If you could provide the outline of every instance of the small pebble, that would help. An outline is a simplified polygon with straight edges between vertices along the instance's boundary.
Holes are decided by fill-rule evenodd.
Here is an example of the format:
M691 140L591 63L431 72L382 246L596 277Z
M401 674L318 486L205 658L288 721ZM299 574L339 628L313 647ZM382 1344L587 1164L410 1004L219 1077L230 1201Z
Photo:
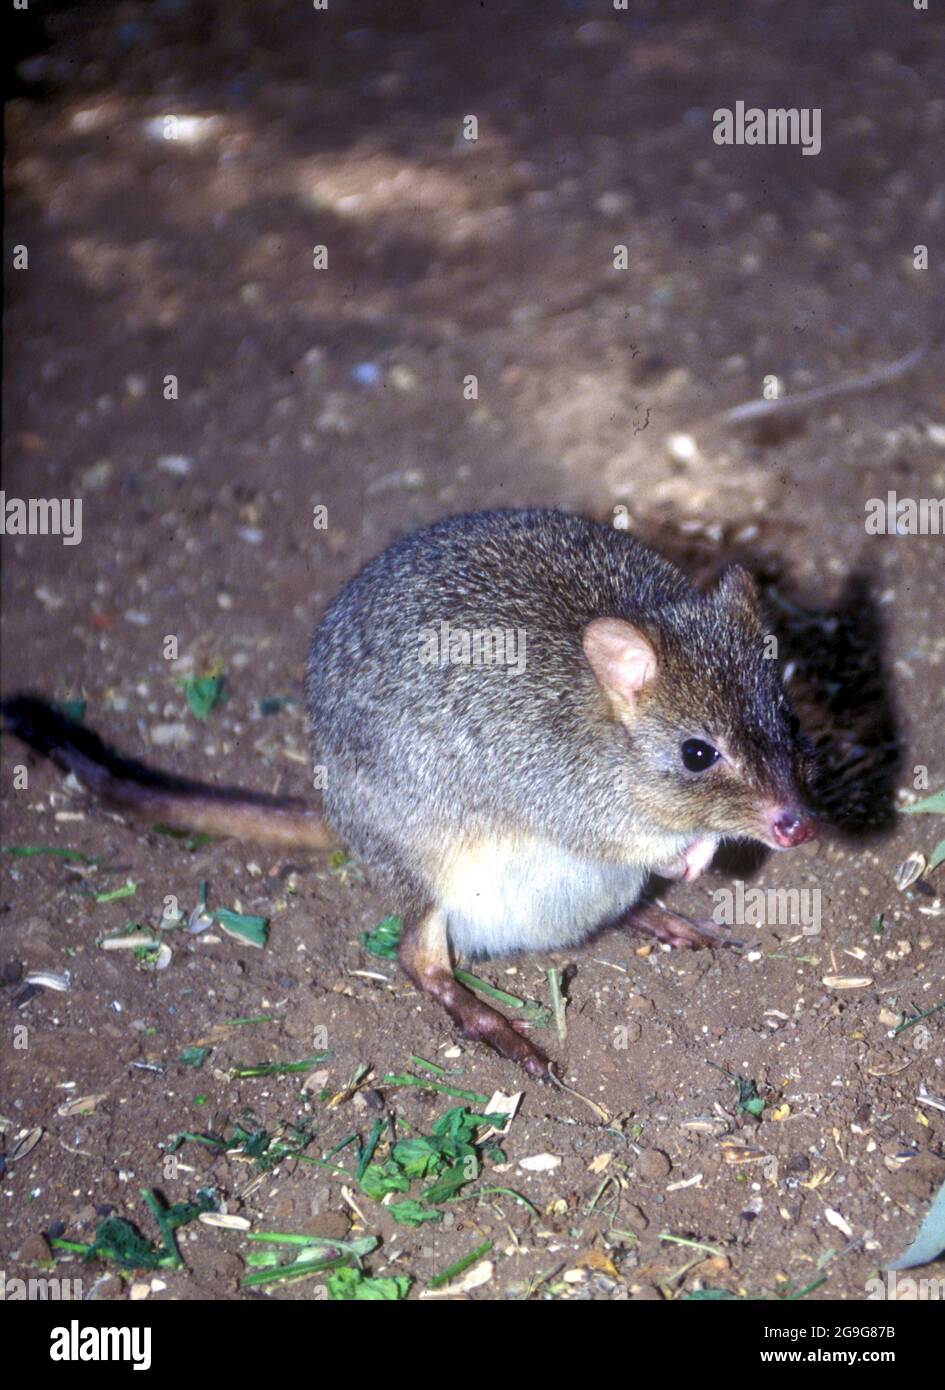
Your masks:
M403 392L411 391L416 387L417 381L416 374L408 367L401 365L395 365L391 370L390 374L391 382L396 389Z
M622 1210L622 1215L631 1231L641 1235L649 1226L649 1220L642 1208L634 1204L627 1204Z
M101 459L83 472L81 476L81 483L83 491L98 491L105 487L113 472L112 463L106 459Z
M672 458L679 462L692 462L697 457L698 451L694 438L690 435L682 433L675 433L668 437L666 443L667 450Z
M150 733L151 742L157 746L185 746L193 741L193 736L187 725L180 723L163 723L152 726Z
M192 462L188 457L180 455L167 455L160 457L157 461L157 468L161 471L174 475L181 476L189 474L192 468Z
M646 1180L656 1180L668 1176L672 1170L672 1164L666 1154L661 1151L653 1149L642 1151L638 1158L637 1169L640 1177Z
M352 378L357 385L367 387L376 386L381 380L381 371L375 362L364 362L359 364L351 371Z

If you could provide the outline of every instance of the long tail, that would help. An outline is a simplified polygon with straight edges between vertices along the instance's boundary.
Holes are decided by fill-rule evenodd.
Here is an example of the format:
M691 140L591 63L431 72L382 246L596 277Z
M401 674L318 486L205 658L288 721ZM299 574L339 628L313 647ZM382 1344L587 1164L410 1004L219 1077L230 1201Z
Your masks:
M0 703L4 729L78 778L90 792L108 805L146 822L278 846L302 846L325 849L341 843L317 811L296 798L283 798L226 787L216 787L158 772L109 748L97 735L34 696L20 695Z

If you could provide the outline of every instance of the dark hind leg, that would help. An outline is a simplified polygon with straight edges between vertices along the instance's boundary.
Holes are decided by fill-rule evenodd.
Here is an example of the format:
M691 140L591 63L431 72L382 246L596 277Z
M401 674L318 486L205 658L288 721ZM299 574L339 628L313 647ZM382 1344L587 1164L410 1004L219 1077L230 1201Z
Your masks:
M668 943L671 947L697 949L702 947L739 946L743 943L725 935L721 929L712 922L692 920L661 906L651 899L643 898L627 914L625 921L630 928Z
M522 1066L532 1076L547 1079L550 1063L545 1054L498 1012L480 1001L474 994L455 979L450 961L446 917L442 911L429 905L411 917L402 937L399 954L401 965L417 987L436 998L459 1026L464 1038L484 1041L499 1053Z

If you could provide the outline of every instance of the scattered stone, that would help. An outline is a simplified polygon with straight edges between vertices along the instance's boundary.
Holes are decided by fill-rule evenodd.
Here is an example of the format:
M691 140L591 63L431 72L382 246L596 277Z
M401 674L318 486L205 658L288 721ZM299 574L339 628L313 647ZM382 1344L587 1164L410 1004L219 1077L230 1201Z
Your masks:
M184 476L190 473L192 469L192 462L188 457L181 455L166 455L158 458L157 463L158 470L173 475Z
M698 454L698 450L695 439L690 435L682 433L676 433L669 436L666 441L667 450L671 457L678 462L689 463L695 460Z
M553 1170L561 1165L562 1161L560 1156L545 1153L524 1158L519 1161L519 1166L526 1171L537 1172L545 1172Z
M650 1225L649 1219L641 1207L631 1203L623 1206L621 1210L622 1220L626 1223L630 1230L638 1234L644 1233Z
M641 1178L652 1181L667 1177L672 1172L672 1163L666 1154L661 1151L653 1149L641 1151L637 1164L637 1170Z
M161 723L153 726L150 730L150 739L153 744L160 747L173 746L183 747L193 742L193 734L185 724L177 722L175 723Z
M352 378L357 385L364 387L372 387L378 385L382 379L382 374L378 364L371 362L363 362L356 365L352 371Z

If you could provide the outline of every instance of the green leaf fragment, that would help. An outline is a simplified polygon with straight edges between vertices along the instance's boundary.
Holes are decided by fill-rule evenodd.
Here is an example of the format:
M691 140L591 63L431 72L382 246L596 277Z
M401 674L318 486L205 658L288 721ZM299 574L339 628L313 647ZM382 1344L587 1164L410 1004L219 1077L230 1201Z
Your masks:
M439 1223L443 1218L443 1212L428 1209L415 1199L409 1198L403 1201L389 1204L387 1210L399 1224L416 1228L427 1222Z
M92 864L99 864L102 860L77 851L65 848L44 846L15 846L7 845L2 847L2 852L20 857L27 857L43 855L49 855L74 861Z
M183 1049L179 1055L178 1060L183 1065L199 1069L204 1063L212 1050L208 1045L203 1047L194 1045Z
M450 1282L485 1255L493 1248L493 1240L486 1240L485 1242L449 1267L430 1281L430 1289L437 1289Z
M268 941L269 919L261 916L239 913L226 909L219 909L210 913L213 919L225 933L249 945L259 948L265 947Z
M903 808L904 813L908 814L921 813L938 814L945 815L945 787L937 792L921 800Z
M349 1301L398 1301L407 1297L412 1281L406 1275L393 1278L374 1278L364 1275L361 1271L347 1267L336 1270L326 1281L330 1298L334 1300Z
M326 1051L295 1062L281 1062L254 1064L235 1067L229 1069L230 1075L234 1077L245 1078L297 1073L309 1070L313 1067L333 1058L333 1052Z
M410 1184L409 1178L390 1161L382 1165L369 1164L361 1180L361 1188L368 1197L376 1201L380 1201L390 1192L408 1192Z
M462 1186L478 1177L478 1163L469 1164L459 1163L445 1170L436 1181L422 1191L423 1202L434 1205L447 1200L458 1192Z
M137 891L138 884L129 880L126 884L119 888L105 892L94 894L94 901L97 903L106 903L123 899L135 895Z
M194 833L161 823L155 823L150 827L153 832L185 842L184 846L188 851L193 852L213 840L214 836L202 832Z
M378 957L392 959L397 957L403 926L402 919L398 916L389 916L381 921L372 932L362 932L360 937L362 946L372 954Z
M107 1217L97 1226L95 1242L80 1249L84 1260L103 1259L128 1271L183 1267L183 1262L176 1244L175 1230L195 1220L204 1212L216 1209L218 1204L216 1194L210 1189L201 1189L193 1202L179 1203L167 1209L152 1190L143 1189L141 1194L159 1227L164 1244L160 1248L140 1233L129 1221L114 1215ZM55 1248L80 1250L76 1243L53 1240L49 1243Z
M184 689L189 706L197 719L205 721L221 697L225 677L218 673L200 677L187 677L180 682Z

